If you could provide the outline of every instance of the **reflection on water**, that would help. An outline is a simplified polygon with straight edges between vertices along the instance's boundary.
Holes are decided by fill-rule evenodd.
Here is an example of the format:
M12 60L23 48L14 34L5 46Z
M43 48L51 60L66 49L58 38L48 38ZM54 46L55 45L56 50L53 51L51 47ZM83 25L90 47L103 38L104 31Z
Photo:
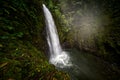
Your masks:
M104 62L98 58L97 58L94 56L88 53L84 52L79 52L78 50L74 49L70 50L68 50L69 54L71 58L70 58L73 65L74 66L70 67L62 68L62 70L63 70L70 74L71 78L71 80L106 80L106 76L103 75L104 71L106 67L106 64L102 63Z

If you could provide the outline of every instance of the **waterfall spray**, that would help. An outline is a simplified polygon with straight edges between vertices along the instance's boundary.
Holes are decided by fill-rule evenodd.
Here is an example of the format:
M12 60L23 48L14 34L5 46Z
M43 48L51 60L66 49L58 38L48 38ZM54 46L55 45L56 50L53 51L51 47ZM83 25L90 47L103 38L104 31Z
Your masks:
M50 56L50 60L49 60L51 64L53 64L58 67L63 67L72 65L69 63L69 59L70 59L66 52L62 50L59 39L56 27L52 16L50 12L47 7L43 4L43 9L45 17L46 27L47 37L47 41L49 46Z

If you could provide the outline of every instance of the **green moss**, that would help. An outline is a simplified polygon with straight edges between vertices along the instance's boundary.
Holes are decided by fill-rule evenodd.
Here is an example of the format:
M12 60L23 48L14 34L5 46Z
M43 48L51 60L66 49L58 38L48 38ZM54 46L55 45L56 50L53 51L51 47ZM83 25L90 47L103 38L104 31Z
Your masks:
M118 0L111 0L107 1L95 0L90 1L90 0L83 1L73 0L61 0L59 5L60 9L56 7L54 11L55 21L60 21L58 22L56 22L58 27L59 36L62 43L66 41L67 42L73 47L76 47L82 50L84 50L94 52L94 54L100 56L111 63L115 63L115 64L119 65L120 59L119 61L120 53L120 31L120 12L119 14L120 9L120 5L118 4ZM63 12L61 15L60 11L64 11ZM58 19L55 18L58 17L62 17ZM70 27L65 27L68 25ZM87 29L82 29L82 28L86 28ZM62 24L62 23L65 23L66 24ZM92 21L93 18L93 23ZM61 21L59 20L61 19ZM102 4L104 5L101 5ZM84 27L85 26L87 27ZM90 30L87 30L88 29Z
M1 9L0 12L0 21L1 19L0 26L0 79L3 80L46 80L55 80L53 79L60 80L70 80L68 75L60 71L57 71L53 65L49 64L48 60L45 55L46 45L47 47L46 41L44 35L45 35L44 30L45 23L44 20L44 16L42 12L42 8L41 4L44 2L41 0L31 0L33 1L25 0L14 0L10 1L8 0L6 1L2 0L0 4ZM50 6L51 7L53 7L54 6L50 0ZM45 2L48 3L49 3L49 2Z

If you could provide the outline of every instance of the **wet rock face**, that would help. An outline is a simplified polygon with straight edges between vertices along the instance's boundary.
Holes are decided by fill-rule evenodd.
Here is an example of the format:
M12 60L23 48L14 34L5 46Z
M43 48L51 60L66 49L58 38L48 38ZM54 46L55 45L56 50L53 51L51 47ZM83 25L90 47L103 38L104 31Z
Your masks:
M86 0L88 1L80 0L81 1L75 0L71 1L65 0L61 0L61 10L65 16L67 20L69 25L71 26L70 29L70 30L67 35L67 40L68 42L71 46L76 45L74 46L80 48L78 49L94 52L96 52L96 55L100 55L105 57L107 60L112 61L110 58L113 59L113 63L115 61L116 63L115 57L120 56L120 51L119 47L120 47L119 43L120 39L120 29L119 24L120 18L119 20L120 15L119 10L120 12L120 6L118 3L120 2L117 0L111 0L107 1L99 0L91 0L93 1ZM119 61L118 58L117 60ZM113 58L114 56L114 60Z

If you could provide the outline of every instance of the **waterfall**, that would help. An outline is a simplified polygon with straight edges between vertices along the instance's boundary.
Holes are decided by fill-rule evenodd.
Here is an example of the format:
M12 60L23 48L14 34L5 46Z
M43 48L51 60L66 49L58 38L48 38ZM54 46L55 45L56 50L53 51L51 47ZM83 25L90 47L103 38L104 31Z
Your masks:
M56 27L52 16L48 8L43 4L43 10L45 18L46 26L47 37L47 41L49 46L50 56L49 62L52 64L53 64L58 67L63 67L72 65L69 63L69 59L70 59L66 52L62 50L59 39Z

